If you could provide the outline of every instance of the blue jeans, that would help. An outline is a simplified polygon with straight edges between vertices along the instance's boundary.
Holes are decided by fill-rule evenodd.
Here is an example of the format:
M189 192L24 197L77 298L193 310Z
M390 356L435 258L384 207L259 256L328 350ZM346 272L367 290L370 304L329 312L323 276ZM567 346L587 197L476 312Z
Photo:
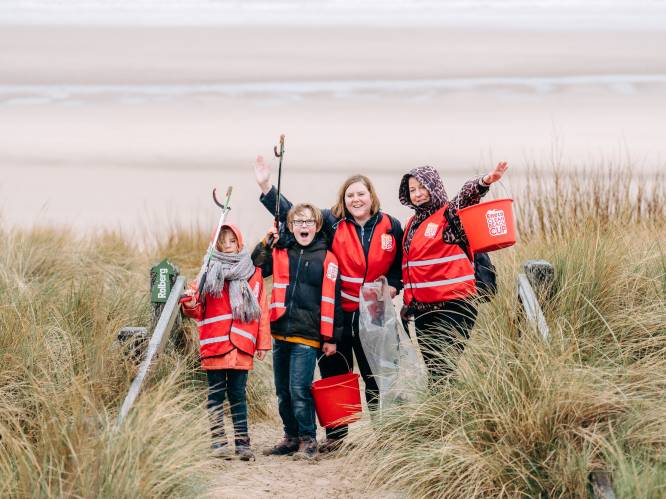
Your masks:
M209 388L208 393L208 408L210 412L212 434L215 439L225 439L225 434L223 419L223 404L226 396L228 397L234 429L236 445L249 445L247 414L246 388L248 376L248 370L223 369L225 370L206 370Z
M306 345L273 339L273 365L279 412L283 423L285 437L316 438L315 412L311 389L317 358L318 350Z

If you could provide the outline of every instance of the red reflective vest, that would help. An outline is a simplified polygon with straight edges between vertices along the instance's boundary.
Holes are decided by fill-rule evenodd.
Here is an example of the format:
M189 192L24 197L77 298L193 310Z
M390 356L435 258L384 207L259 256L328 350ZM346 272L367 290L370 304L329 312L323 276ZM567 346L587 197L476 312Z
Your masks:
M205 316L202 320L196 322L199 330L200 346L200 357L204 358L223 355L236 348L252 356L256 349L257 338L259 327L259 320L248 323L233 319L227 283L225 283L221 297L206 296ZM255 297L259 300L263 283L261 269L257 268L248 283Z
M403 254L402 271L404 287L404 300L407 305L414 300L425 303L439 302L470 297L476 294L474 269L468 257L457 244L447 244L443 242L442 235L448 224L444 215L445 206L423 221L414 233L410 244L409 251L405 251L403 238ZM412 221L410 218L404 233L406 238Z
M338 263L336 257L328 250L323 264L324 270L323 274L321 304L320 335L324 338L333 338L335 301L335 288L338 271ZM273 249L273 283L269 308L271 322L278 320L286 311L286 293L289 282L289 261L287 249Z
M336 229L331 249L338 259L340 270L342 306L343 310L349 312L358 310L360 289L364 282L372 282L382 276L387 274L396 256L397 250L397 242L391 232L392 226L390 217L381 213L381 220L377 222L370 235L371 239L367 261L354 224L345 220L340 221Z

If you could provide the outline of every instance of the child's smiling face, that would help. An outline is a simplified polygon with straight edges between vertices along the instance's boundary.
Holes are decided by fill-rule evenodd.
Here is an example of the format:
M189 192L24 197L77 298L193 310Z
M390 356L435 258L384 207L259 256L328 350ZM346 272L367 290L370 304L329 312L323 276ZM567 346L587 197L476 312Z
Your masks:
M238 241L234 233L231 229L225 228L221 231L218 241L217 245L217 249L223 253L238 253L239 249Z
M306 208L296 213L295 214L292 222L289 228L295 236L297 242L302 246L308 246L313 241L317 231L316 222L313 214L311 210Z

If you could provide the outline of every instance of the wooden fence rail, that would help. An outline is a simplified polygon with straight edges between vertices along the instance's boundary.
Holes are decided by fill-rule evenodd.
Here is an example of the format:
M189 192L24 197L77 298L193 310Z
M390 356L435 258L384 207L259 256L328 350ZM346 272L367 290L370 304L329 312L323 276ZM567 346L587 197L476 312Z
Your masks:
M134 379L126 396L122 405L118 419L119 426L123 422L136 400L143 384L157 356L162 352L167 341L180 310L179 298L184 289L185 279L183 276L179 276L172 288L149 342L144 358L139 367L138 374Z

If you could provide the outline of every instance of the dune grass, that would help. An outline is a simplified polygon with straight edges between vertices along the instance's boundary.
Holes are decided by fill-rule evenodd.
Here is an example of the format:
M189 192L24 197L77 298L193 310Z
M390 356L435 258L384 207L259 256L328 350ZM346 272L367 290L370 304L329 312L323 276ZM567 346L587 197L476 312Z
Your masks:
M610 471L617 497L657 498L666 496L666 298L664 252L666 245L664 187L661 183L648 198L642 190L625 191L612 182L604 185L604 171L593 175L572 175L556 189L533 188L519 201L518 212L523 214L521 240L517 247L493 255L499 269L500 293L490 304L481 305L479 318L465 352L458 360L455 378L437 383L419 395L418 402L388 411L358 432L349 460L356 472L366 473L371 488L383 486L407 492L410 497L545 497L580 498L592 496L588 478L591 471ZM523 261L532 258L544 258L555 266L556 284L544 310L551 330L551 340L546 342L526 324L516 298L515 277ZM546 217L525 217L532 209ZM597 190L607 184L609 192ZM571 197L560 197L565 190ZM452 361L444 355L441 362ZM630 174L625 180L636 181Z
M523 195L516 196L521 240L515 248L494 254L502 291L492 303L482 306L479 319L452 381L440 383L419 394L417 403L401 406L354 433L349 472L366 474L370 488L387 486L417 497L589 497L588 474L595 470L610 470L618 497L658 498L666 495L666 219L665 186L659 177L643 179L628 171L616 173L601 170L575 174L537 175ZM167 349L125 425L117 427L117 414L136 368L114 340L121 326L149 326L148 268L167 255L188 277L197 274L208 238L207 229L174 227L137 245L116 231L80 235L61 228L0 229L0 497L198 497L207 495L210 474L225 467L210 461L208 423L204 405L206 384L197 362L194 324L185 321L185 350ZM516 300L515 275L527 258L543 258L555 264L556 284L545 310L552 338L545 344L524 321ZM269 363L258 363L248 388L251 420L276 416Z
M185 351L168 346L127 421L118 428L117 415L136 368L115 340L118 330L124 326L150 326L148 269L166 255L188 276L196 275L208 236L198 229L174 229L155 242L138 247L120 234L112 232L78 235L63 229L36 228L23 230L0 229L0 478L0 497L199 497L205 495L212 470L219 469L220 463L212 463L209 456L210 440L205 403L206 389L205 376L199 371L193 323L185 321ZM263 375L252 374L249 401L253 419L272 414L268 366L261 366Z

